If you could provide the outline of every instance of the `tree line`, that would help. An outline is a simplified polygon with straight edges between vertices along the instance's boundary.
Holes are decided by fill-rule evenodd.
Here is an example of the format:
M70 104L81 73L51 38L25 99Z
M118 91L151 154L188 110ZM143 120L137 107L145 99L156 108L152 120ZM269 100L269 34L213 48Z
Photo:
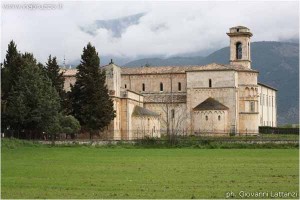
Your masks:
M71 85L71 91L67 92L64 89L64 80L63 73L58 64L56 58L50 55L45 65L37 61L32 53L22 53L17 50L17 46L13 40L8 45L5 59L1 67L1 133L8 134L12 137L27 139L46 139L50 138L54 141L58 134L63 133L69 135L73 138L79 131L90 132L90 139L95 134L99 134L104 128L108 126L115 116L115 112L113 108L113 102L109 95L105 82L105 71L100 69L100 59L95 47L89 43L83 49L80 63L77 67L76 81L74 85Z

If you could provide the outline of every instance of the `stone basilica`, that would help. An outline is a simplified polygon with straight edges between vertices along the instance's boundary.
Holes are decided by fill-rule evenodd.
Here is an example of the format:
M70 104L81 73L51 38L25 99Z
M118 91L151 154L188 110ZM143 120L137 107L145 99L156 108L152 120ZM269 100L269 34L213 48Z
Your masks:
M250 39L252 34L246 26L231 27L227 34L230 39L230 65L213 63L202 66L173 66L139 67L119 67L112 62L108 65L101 67L106 70L106 81L110 95L114 102L116 117L108 128L105 134L111 139L125 139L129 140L146 136L153 137L159 137L163 134L169 133L185 135L202 134L220 135L237 134L258 134L258 126L277 126L277 117L276 89L258 82L258 71L251 68L251 46ZM65 83L65 90L70 90L70 85L75 83L76 69L69 69L64 71Z

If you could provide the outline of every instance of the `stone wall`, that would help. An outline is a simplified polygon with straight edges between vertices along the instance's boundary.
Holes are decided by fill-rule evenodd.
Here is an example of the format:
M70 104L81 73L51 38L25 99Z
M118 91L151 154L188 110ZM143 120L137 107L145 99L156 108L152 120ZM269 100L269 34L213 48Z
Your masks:
M160 114L160 118L161 124L160 126L162 131L162 134L166 134L167 130L167 127L169 127L169 130L173 130L175 134L185 133L187 130L187 125L186 123L189 116L187 112L186 103L172 103L174 104L166 103L145 103L145 108L146 108L157 113L158 114Z
M186 92L186 75L185 73L183 74L146 74L130 75L126 75L122 74L122 88L131 90L142 94L153 93L161 93L180 92ZM160 83L164 84L163 85L163 91L160 90ZM179 92L179 82L181 85L181 89ZM143 91L143 83L144 85L145 91Z
M130 139L138 139L146 137L160 137L160 118L158 117L152 117L148 116L150 117L132 117L132 132L129 138Z
M120 67L117 66L113 64L111 64L104 67L102 68L105 70L106 74L106 82L108 90L113 91L114 91L114 96L120 97L121 85L121 71Z
M228 116L228 111L226 110L206 110L202 111L194 111L193 115L194 133L197 134L207 133L216 134L229 134L227 124L228 124L227 120Z
M64 90L67 91L71 91L71 85L74 85L76 81L76 80L75 76L65 76L64 79L65 77L64 86Z
M195 71L191 72L187 72L187 88L210 88L209 84L211 81L211 87L213 88L222 87L236 87L236 80L235 76L236 72L234 71Z
M277 91L273 89L266 87L262 85L259 85L258 87L259 99L258 97L259 111L259 125L262 126L267 126L276 127L277 125L277 102L276 95Z

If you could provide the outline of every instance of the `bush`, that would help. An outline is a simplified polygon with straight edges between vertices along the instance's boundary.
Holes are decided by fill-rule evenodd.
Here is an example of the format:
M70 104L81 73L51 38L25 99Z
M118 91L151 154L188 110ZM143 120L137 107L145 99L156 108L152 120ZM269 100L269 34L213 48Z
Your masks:
M2 138L1 141L1 148L4 149L15 149L21 147L32 147L43 146L39 143L34 141L23 140L12 138Z

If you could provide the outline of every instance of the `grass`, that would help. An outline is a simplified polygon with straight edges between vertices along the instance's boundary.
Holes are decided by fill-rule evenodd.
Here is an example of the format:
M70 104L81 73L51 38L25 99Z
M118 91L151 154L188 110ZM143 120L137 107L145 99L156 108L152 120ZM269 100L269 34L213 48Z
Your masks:
M1 167L2 185L1 192L2 198L24 198L28 199L37 198L85 198L89 199L96 198L180 198L188 199L193 198L225 198L226 192L232 191L236 193L240 191L259 192L281 191L298 192L299 178L299 153L297 149L175 149L115 148L98 148L82 146L66 147L53 147L24 143L16 145L7 145L11 141L4 141L2 148L2 158Z

